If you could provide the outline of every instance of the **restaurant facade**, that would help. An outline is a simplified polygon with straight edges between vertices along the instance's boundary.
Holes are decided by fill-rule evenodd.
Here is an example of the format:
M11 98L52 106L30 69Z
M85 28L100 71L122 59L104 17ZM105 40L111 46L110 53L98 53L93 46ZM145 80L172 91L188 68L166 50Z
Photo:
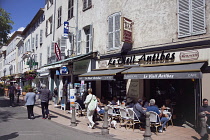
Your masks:
M208 39L203 41L168 46L164 46L157 48L138 50L130 50L125 53L121 53L103 56L98 60L96 62L96 69L90 72L79 75L79 80L90 81L94 81L96 86L96 95L100 97L104 97L110 101L111 101L113 97L117 97L121 101L129 97L133 98L135 101L144 97L147 99L156 99L156 105L160 107L165 104L165 99L170 99L173 110L173 118L178 124L185 123L193 127L197 126L198 120L198 112L203 98L210 98L208 93L209 89L205 82L209 80L209 76L210 76L208 63L209 59L208 52L210 51L209 46L210 42Z

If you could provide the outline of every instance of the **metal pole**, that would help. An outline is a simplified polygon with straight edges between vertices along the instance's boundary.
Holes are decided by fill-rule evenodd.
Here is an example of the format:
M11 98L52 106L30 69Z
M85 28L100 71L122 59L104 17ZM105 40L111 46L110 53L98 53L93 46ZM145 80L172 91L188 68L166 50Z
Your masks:
M76 15L76 22L75 20L76 26L75 28L76 32L76 53L77 55L78 45L78 0L77 0L77 4ZM74 50L73 49L73 51L74 51Z
M150 118L149 120L150 113L148 112L146 112L146 128L145 132L143 136L144 136L144 140L152 140L151 136L152 134L150 128Z
M208 135L206 127L206 117L205 119L206 115L204 112L200 112L202 113L199 113L200 118L200 122L201 130L200 132L201 140L207 140L208 139Z
M104 121L101 131L102 135L104 135L109 134L108 123L108 108L106 105L104 109L105 110L104 115L104 119L103 117Z
M72 104L72 112L71 125L73 127L77 126L76 122L75 111L75 104Z

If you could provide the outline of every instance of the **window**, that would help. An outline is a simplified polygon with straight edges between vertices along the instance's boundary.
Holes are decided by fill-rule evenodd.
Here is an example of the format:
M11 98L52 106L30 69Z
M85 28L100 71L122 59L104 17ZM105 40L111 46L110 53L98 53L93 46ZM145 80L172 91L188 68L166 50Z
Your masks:
M81 30L79 30L78 33L78 39L77 50L77 54L80 54L81 52Z
M34 44L35 38L33 36L32 41L32 49L34 49Z
M57 24L57 28L59 28L61 25L61 21L62 11L62 7L59 7L58 10L58 17L57 22L58 20Z
M88 9L92 7L92 0L83 0L83 11Z
M47 36L52 33L52 15L46 22L46 31L45 32L46 36Z
M47 9L49 9L53 4L53 0L47 0Z
M85 44L86 48L86 53L88 53L92 51L92 25L90 25L85 27L84 26L84 30L86 37L86 41L85 39L86 46Z
M73 10L74 0L69 0L68 7L68 19L74 18L73 17Z
M201 34L206 33L205 16L205 0L178 0L178 36L179 38L184 37Z
M120 22L121 17L120 13L116 13L108 17L108 31L109 29L108 34L108 45L109 49L112 49L120 47Z

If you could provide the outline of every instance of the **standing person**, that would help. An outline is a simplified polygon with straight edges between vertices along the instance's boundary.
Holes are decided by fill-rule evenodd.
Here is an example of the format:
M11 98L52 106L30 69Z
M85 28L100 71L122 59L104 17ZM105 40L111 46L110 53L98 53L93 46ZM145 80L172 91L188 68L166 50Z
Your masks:
M142 123L142 127L140 127L141 132L142 131L145 131L146 118L145 113L147 112L143 109L142 104L143 106L143 100L141 99L140 98L134 106L133 105L133 110L136 114L138 118Z
M19 97L21 94L22 89L20 85L17 85L17 90L16 88L17 92L17 103L19 103Z
M34 119L34 115L33 111L34 105L36 101L36 95L33 91L33 88L29 88L28 92L29 90L28 94L27 92L25 98L26 104L25 104L27 107L28 116L28 120Z
M10 101L10 107L14 106L14 96L16 92L16 88L11 81L9 88L8 86L8 90Z
M208 99L204 98L203 101L203 107L202 105L199 109L199 112L204 112L206 115L206 123L208 127L209 130L210 128L209 124L210 126L210 106L208 106Z
M155 104L155 99L151 99L150 102L150 106L147 107L147 111L152 111L157 113L161 119L160 120L162 124L162 125L159 129L159 133L162 133L164 129L164 127L165 127L167 122L169 121L169 117L164 115L163 112L163 110L161 110L161 113L158 108Z
M54 94L55 101L54 102L54 106L56 107L58 103L58 91L57 87L55 87L53 92Z
M41 105L42 111L42 119L46 119L46 118L50 119L50 117L48 107L49 101L51 98L52 97L51 94L50 90L46 88L46 85L42 85L42 89L39 89L38 91L40 94Z
M92 94L92 90L90 87L88 90L88 94L85 100L84 104L86 105L87 109L87 117L90 123L88 125L89 128L94 128L95 123L93 121L93 115L97 106L97 101L96 96Z

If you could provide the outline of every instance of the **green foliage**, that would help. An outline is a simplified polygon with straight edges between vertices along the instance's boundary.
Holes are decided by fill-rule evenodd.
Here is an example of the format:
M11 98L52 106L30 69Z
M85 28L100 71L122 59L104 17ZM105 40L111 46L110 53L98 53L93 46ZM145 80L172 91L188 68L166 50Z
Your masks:
M8 40L8 33L9 35L11 28L12 30L12 24L13 24L15 23L11 20L10 13L7 13L4 9L0 8L0 46L5 44Z
M25 85L23 88L24 93L25 92L28 92L29 88L33 88L32 87L31 85Z

